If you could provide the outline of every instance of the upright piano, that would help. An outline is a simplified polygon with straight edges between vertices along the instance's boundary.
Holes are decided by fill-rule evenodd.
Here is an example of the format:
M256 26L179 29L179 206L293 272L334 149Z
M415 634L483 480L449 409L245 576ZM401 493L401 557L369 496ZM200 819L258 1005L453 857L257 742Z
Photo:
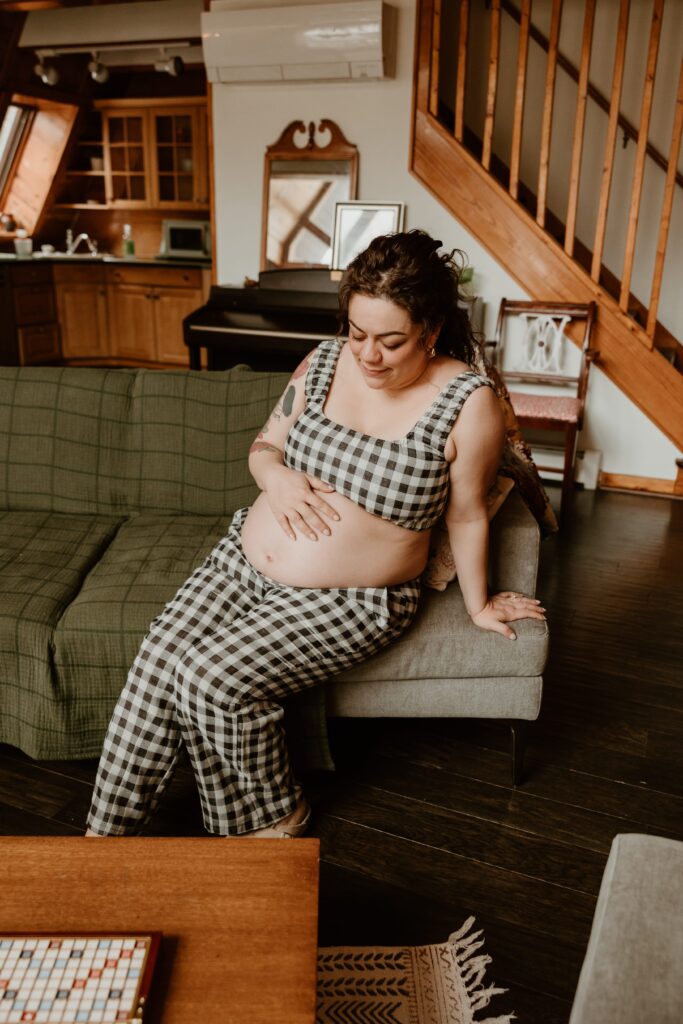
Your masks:
M339 332L338 303L339 271L313 268L262 271L253 286L237 287L213 286L207 303L189 315L183 322L184 338L190 354L190 368L201 369L201 350L206 348L206 365L209 370L227 369L241 363L255 370L292 372L308 352L322 341L333 337ZM474 331L481 331L483 322L483 303L480 297L470 297L460 303L467 309Z
M272 270L261 272L257 283L252 286L238 287L212 286L207 304L187 316L183 323L184 339L189 351L191 369L199 369L201 365L201 350L206 349L206 365L209 370L226 369L238 364L245 364L256 370L273 371L293 371L306 354L322 341L334 337L339 331L338 308L338 272L316 268Z

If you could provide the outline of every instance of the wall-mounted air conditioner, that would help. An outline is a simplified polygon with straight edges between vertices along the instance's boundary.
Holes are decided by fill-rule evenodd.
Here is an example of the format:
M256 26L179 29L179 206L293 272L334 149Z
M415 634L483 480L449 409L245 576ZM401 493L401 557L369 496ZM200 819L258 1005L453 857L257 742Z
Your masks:
M390 72L385 66L389 27L389 8L379 0L346 0L336 3L307 3L297 6L268 6L247 9L213 10L202 14L202 41L208 80L215 83L381 79Z

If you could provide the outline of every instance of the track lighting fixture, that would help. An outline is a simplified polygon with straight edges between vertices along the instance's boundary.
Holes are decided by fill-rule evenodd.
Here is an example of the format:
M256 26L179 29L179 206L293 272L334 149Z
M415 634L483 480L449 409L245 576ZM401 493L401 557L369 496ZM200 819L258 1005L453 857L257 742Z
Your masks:
M108 81L109 77L109 69L97 59L97 52L92 52L92 59L89 63L87 69L92 79L97 83L102 84Z
M45 85L54 86L59 80L59 73L55 66L46 64L39 58L38 62L34 67L34 72Z
M61 79L57 68L47 61L65 55L90 53L91 59L87 66L88 73L95 82L102 84L108 81L112 67L116 70L127 65L147 65L156 59L153 65L155 70L176 77L184 73L185 63L176 51L185 49L191 60L198 59L195 51L199 47L193 47L189 40L177 40L166 42L160 40L155 42L110 44L98 45L97 50L85 46L43 47L35 50L36 61L34 71L45 85L54 85Z
M157 72L165 72L174 77L177 77L183 73L185 66L181 57L177 56L168 57L165 50L160 50L160 60L154 63L154 67Z

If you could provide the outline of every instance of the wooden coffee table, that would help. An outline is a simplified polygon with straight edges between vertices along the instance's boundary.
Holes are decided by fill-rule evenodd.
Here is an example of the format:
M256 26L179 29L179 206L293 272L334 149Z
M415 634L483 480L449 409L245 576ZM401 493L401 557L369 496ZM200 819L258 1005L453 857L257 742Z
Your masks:
M278 840L195 838L170 839L160 838L0 837L0 931L161 931L164 937L146 1024L315 1024L319 841L314 839Z

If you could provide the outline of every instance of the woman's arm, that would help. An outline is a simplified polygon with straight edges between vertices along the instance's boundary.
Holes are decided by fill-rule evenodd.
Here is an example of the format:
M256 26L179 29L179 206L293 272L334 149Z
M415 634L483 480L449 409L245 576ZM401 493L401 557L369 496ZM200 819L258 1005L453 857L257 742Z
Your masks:
M258 434L249 451L249 469L259 487L266 495L274 516L287 536L296 541L296 529L311 540L318 540L318 532L329 535L330 529L322 515L338 521L339 515L320 496L319 491L332 492L333 488L319 480L284 466L284 448L289 430L305 406L305 382L310 360L310 353L297 367L264 427Z
M496 631L511 639L515 639L515 633L504 623L523 617L544 618L539 602L521 595L501 594L489 598L487 581L489 524L486 500L488 491L495 478L500 461L505 434L503 418L498 400L492 389L482 386L468 398L459 415L446 447L447 456L454 454L450 472L450 495L445 517L452 551L466 608L474 623L481 628Z

